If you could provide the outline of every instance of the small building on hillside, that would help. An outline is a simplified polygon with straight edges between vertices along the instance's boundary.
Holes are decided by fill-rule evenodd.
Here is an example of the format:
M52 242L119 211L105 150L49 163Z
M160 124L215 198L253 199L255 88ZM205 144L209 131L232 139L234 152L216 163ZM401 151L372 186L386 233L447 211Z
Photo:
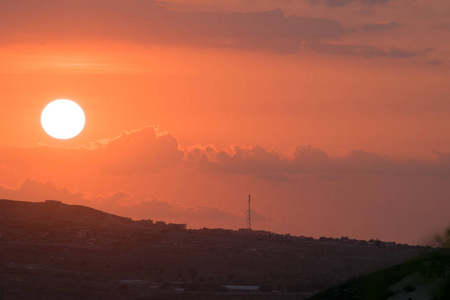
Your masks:
M273 234L269 231L261 230L253 230L252 233L256 235L269 236Z
M153 226L154 224L153 220L149 219L141 219L143 220L139 220L136 222L142 225L144 225Z
M172 230L186 230L186 226L188 225L184 224L179 224L173 223L169 223L168 226L169 229Z
M156 224L154 225L157 230L164 230L168 229L168 225L163 221L157 221L153 224Z

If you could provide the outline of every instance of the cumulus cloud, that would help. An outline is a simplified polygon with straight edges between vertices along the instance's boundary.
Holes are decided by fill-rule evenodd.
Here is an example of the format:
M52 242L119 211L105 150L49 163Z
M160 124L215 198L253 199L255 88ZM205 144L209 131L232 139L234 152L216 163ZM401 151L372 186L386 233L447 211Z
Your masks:
M306 145L302 146L297 146L294 151L293 156L292 164L295 168L299 168L307 172L314 172L314 173L318 172L329 171L329 166L331 159L326 153L319 149L311 147L310 145Z
M150 126L138 130L122 132L118 137L108 140L104 140L92 144L93 151L101 163L100 169L107 172L128 173L153 172L175 165L182 160L184 153L178 147L178 141L171 134L160 134L157 128Z
M330 157L323 151L308 145L296 147L291 155L282 155L261 146L248 147L248 148L235 146L227 150L217 150L211 147L197 147L187 150L186 159L190 163L195 162L201 171L252 175L257 178L272 181L287 181L291 175L317 175L317 178L330 178L337 179L358 174L375 175L430 176L450 176L449 154L438 153L438 162L429 162L413 160L400 161L381 155L360 150L354 150L341 157Z
M151 173L174 166L182 161L184 154L179 148L177 139L170 134L160 132L158 128L153 126L149 126L136 130L122 132L119 136L90 143L88 146L77 148L63 148L44 146L29 148L0 148L1 155L0 164L6 170L17 168L28 169L35 169L45 171L54 171L62 169L79 173L96 172L124 174L139 173Z
M279 173L285 169L281 166L288 161L281 158L279 154L257 145L250 148L235 146L230 149L224 150L217 150L211 147L202 148L196 147L187 150L186 156L187 162L194 162L201 171L241 174L252 174L257 177L264 179L279 181L286 181L285 177Z
M214 146L198 146L187 148L181 147L175 137L168 133L161 133L157 127L150 126L137 130L124 132L114 138L92 143L88 148L70 149L43 147L20 149L1 149L0 170L4 174L12 174L17 170L37 176L41 173L49 172L53 174L63 173L89 177L94 174L103 176L110 175L115 176L155 174L161 172L178 174L181 170L195 174L203 174L208 173L249 175L262 180L284 182L297 175L324 177L331 175L335 177L359 174L375 175L380 174L400 174L404 176L450 176L449 154L436 152L437 161L399 160L362 150L354 150L343 156L332 157L322 150L308 145L299 145L289 152L283 153L258 145L248 147L237 145L224 149L219 149Z

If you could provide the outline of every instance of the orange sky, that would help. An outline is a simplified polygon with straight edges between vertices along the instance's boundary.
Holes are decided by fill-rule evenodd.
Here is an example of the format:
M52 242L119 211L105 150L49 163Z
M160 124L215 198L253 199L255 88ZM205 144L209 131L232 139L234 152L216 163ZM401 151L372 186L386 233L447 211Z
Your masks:
M339 0L249 1L243 0L91 1L81 0L0 2L0 88L1 94L0 197L36 201L54 197L68 203L89 205L119 215L187 223L191 227L215 227L236 228L245 226L246 195L253 194L255 228L299 235L370 238L422 244L448 225L450 163L450 106L449 63L450 3L445 0ZM58 98L73 99L85 110L87 127L80 135L68 141L52 139L40 126L40 113L47 103Z

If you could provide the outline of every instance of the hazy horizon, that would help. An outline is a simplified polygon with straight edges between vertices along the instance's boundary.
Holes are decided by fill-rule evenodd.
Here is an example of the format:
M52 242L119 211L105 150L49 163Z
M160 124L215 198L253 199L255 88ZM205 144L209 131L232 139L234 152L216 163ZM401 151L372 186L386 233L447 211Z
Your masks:
M33 201L56 199L65 203L86 205L112 213L137 219L150 219L187 224L192 228L207 227L244 228L248 194L252 194L253 228L297 235L376 239L422 245L450 225L450 177L449 60L450 2L442 0L334 0L253 1L239 0L96 1L76 0L26 1L0 1L2 41L0 45L0 89L2 93L0 127L0 198ZM69 140L57 140L47 135L40 125L41 112L50 101L61 98L76 101L86 114L86 124L81 134Z

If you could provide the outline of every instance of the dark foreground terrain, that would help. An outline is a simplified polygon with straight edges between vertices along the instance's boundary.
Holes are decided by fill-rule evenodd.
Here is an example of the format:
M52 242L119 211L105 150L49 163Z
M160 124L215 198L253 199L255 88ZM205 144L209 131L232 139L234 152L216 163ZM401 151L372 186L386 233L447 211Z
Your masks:
M57 201L31 202L0 200L0 299L212 299L304 299L318 292L373 271L398 264L429 251L430 248L372 241L361 241L344 238L339 239L323 238L317 239L275 234L263 231L237 231L218 229L188 230L181 224L167 224L163 222L137 221L109 214L87 207L63 204Z
M362 299L373 300L398 300L402 299L431 300L450 300L450 251L447 249L441 249L436 251L422 255L405 263L391 267L359 277L359 278L349 280L343 284L326 290L311 297L310 300L358 300Z

